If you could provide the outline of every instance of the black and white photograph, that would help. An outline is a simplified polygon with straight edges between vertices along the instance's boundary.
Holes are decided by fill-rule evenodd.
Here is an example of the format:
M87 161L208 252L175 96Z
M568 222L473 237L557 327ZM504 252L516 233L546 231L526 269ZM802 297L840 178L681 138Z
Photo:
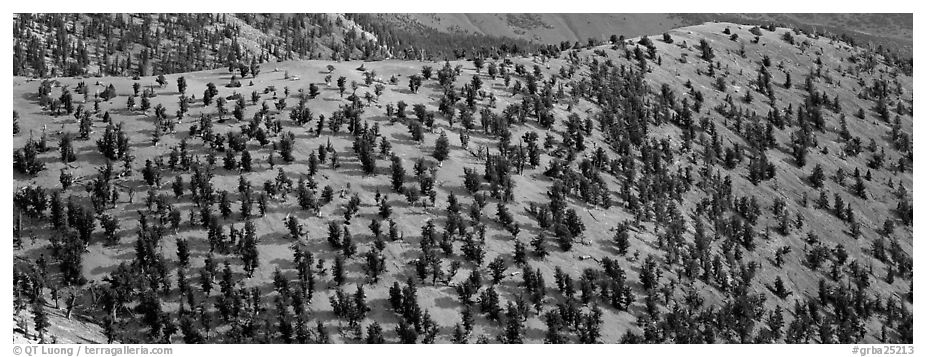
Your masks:
M7 309L11 309L13 355L46 356L107 355L240 354L252 345L437 344L438 349L407 350L403 355L452 353L449 344L605 344L604 349L553 350L616 356L635 344L635 356L659 345L676 345L671 355L683 355L687 345L742 345L741 353L759 353L767 345L838 345L820 355L914 355L913 12L809 13L783 6L775 13L727 12L598 12L536 11L523 2L519 12L490 13L475 4L456 12L279 12L269 3L252 12L96 12L12 12L12 120L8 125L12 233L8 242ZM347 351L303 346L284 350L281 355ZM524 354L507 348L478 352L496 355ZM215 347L227 349L184 349L193 343ZM310 2L285 7L314 11Z

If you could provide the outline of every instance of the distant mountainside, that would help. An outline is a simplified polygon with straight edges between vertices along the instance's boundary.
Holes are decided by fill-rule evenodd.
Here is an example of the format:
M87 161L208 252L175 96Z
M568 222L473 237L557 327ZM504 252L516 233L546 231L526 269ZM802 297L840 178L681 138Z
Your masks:
M719 13L677 14L634 13L627 14L583 13L549 14L492 14L480 13L456 14L444 13L440 14L382 14L394 26L412 26L416 24L450 33L480 34L516 38L545 44L565 41L585 43L589 38L602 39L614 34L629 37L661 33L675 28L715 21L726 21L745 24L764 24L771 23L807 31L830 32L852 36L862 39L882 42L886 40L893 46L912 50L913 14L723 14Z
M907 56L912 56L913 36L913 13L829 13L825 14L803 13L762 13L760 14L684 14L683 17L696 23L708 21L725 21L749 24L754 23L761 24L774 23L784 27L800 29L804 31L825 34L829 33L831 37L848 36L854 38L861 46L870 43L875 47L881 45L900 52Z
M580 41L584 43L589 38L601 38L613 33L625 35L629 37L658 33L681 26L685 23L684 19L672 14L583 14L579 13L557 14L488 14L484 13L454 14L383 14L383 18L394 26L412 26L416 24L450 33L492 35L496 36L516 38L543 44Z
M261 63L300 59L348 60L354 58L373 60L388 58L411 59L450 59L476 56L489 57L504 53L532 52L545 45L572 42L586 44L589 39L601 41L614 35L630 37L662 33L675 28L719 20L750 24L776 24L818 33L850 37L861 44L870 42L909 56L912 50L912 14L642 14L631 14L14 14L13 74L36 77L110 75L124 76L178 73Z
M413 59L436 58L454 58L467 55L496 56L500 53L515 53L534 50L540 46L517 38L476 34L445 33L425 26L396 26L395 22L364 14L245 14L14 14L13 74L19 76L45 77L68 76L142 76L199 71L223 67L236 68L243 65L301 59L325 59L337 61L354 59L379 60L386 58Z
M13 74L25 76L143 76L196 71L287 60L320 58L338 60L356 58L376 59L389 56L376 43L375 37L340 14L15 14L14 21Z

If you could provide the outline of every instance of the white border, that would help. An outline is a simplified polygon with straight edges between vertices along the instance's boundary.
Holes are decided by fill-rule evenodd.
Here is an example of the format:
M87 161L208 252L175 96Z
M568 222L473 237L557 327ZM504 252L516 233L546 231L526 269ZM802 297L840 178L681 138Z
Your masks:
M582 13L675 12L737 12L756 13L779 12L891 12L914 13L914 24L920 17L921 6L911 1L820 1L814 2L789 0L735 1L730 0L697 2L674 0L653 2L576 0L553 2L522 0L493 1L483 0L465 0L454 2L427 0L380 1L366 0L338 1L287 1L276 3L189 0L129 1L73 1L47 0L40 2L7 2L7 20L2 23L3 33L12 34L12 14L18 12L320 12L539 12ZM325 345L302 346L296 345L173 345L175 356L217 355L229 356L333 354L345 357L363 353L375 356L413 356L438 353L443 357L482 355L525 356L558 356L587 354L591 356L699 356L852 356L852 345L775 345L533 345L517 346L495 345L472 345L465 347L406 345ZM4 165L3 196L6 203L3 207L4 217L12 217L12 140L1 140ZM0 258L7 270L0 285L10 287L12 282L12 245L8 242L2 245L5 252ZM914 121L914 151L917 155L924 154L920 140L926 140L925 126ZM8 116L12 108L12 80L3 85L2 102ZM926 193L914 173L914 202L924 202ZM3 294L0 310L7 316L12 316L12 295ZM913 238L926 237L923 225L915 223ZM914 321L914 331L921 331L925 328L922 317ZM914 41L914 57L922 56L924 47ZM1 59L7 71L13 66L9 53ZM923 242L914 245L914 256L923 256ZM4 137L11 137L11 125L0 125ZM914 38L923 39L922 27L914 26ZM914 77L914 88L922 88L922 74ZM1 37L5 48L11 49L12 37ZM922 277L922 264L914 265L915 277ZM12 232L12 220L4 220L6 232ZM12 319L8 323L8 331L12 330ZM15 347L8 345L6 352Z

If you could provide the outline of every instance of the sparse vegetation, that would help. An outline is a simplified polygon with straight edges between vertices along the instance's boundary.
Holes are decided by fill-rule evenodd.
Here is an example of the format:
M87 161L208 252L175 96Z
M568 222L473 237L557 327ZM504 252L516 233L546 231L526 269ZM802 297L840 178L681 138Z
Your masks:
M419 48L395 38L408 30L374 27L379 43L360 31L376 23L373 15L303 14L289 18L260 14L221 15L199 14L132 16L133 21L88 15L18 15L14 22L14 309L33 312L36 335L47 340L57 331L49 299L74 293L66 307L99 322L108 342L137 343L529 343L912 343L913 104L912 79L904 63L886 52L791 29L708 23L654 37L597 39L542 47L519 41L486 39L482 46L463 46L482 37ZM113 41L102 29L117 28L129 45L150 40L143 51L129 55L116 44L108 58L97 58L96 41L59 48L53 43L28 42L40 25L70 40L77 33ZM242 28L269 34L257 51L232 41ZM204 34L178 54L175 32ZM163 37L144 40L141 18ZM405 61L364 61L386 56L385 45ZM37 51L47 47L54 59L36 62ZM82 21L76 30L55 25ZM754 35L767 47L744 42Z

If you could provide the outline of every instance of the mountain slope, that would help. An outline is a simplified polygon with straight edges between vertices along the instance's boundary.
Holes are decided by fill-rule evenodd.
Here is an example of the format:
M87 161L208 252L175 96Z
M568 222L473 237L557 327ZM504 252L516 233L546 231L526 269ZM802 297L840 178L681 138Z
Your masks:
M27 193L36 186L74 198L76 206L91 207L93 195L83 189L106 163L95 142L104 134L103 112L125 127L132 150L131 175L111 178L119 197L100 212L119 219L118 242L108 244L99 228L90 235L79 271L95 288L110 289L139 315L155 304L165 319L144 320L120 310L120 341L159 340L150 320L187 328L168 339L204 342L264 342L290 339L279 326L327 326L333 342L361 342L337 300L363 286L370 311L358 319L364 333L376 321L390 343L408 339L415 312L426 311L437 330L420 327L417 342L434 333L435 342L448 342L467 305L476 316L466 340L505 341L717 343L768 342L910 342L912 338L912 77L903 64L841 41L782 28L757 28L729 23L709 23L667 31L672 43L657 33L650 38L551 53L446 62L460 71L447 92L433 75L412 91L408 80L428 66L437 73L446 63L426 61L285 61L264 67L259 76L238 77L224 68L167 76L167 86L154 86L155 77L108 77L100 83L66 77L49 84L47 98L37 95L43 81L14 77L14 104L22 131L13 139L16 150L45 133L51 150L37 155L46 168L37 175L14 173L17 212L35 210ZM50 102L82 81L91 94L113 84L117 97L98 102L88 140L74 140L75 163L64 164L53 146L64 132L78 133L80 123L70 115L55 116ZM53 228L43 213L23 218L20 237L37 236L14 254L33 260L52 255L53 238L76 239L72 228ZM197 222L204 202L188 189L195 173L211 167L214 197L231 196L231 212L222 218L218 202L208 202L220 235ZM256 134L244 141L254 169L223 168L224 156L239 161L244 153L196 133L207 120L218 138L251 132L253 119L272 143L259 144ZM208 256L229 264L228 287L207 292L191 282L192 299L178 292L181 269L188 283L203 270ZM259 263L251 275L246 272L241 248L224 250L214 246L245 227L245 220L255 225ZM320 261L313 291L297 300L300 276L293 248L309 250ZM304 195L272 193L281 171L298 186L331 187L328 200L314 208ZM240 122L201 101L208 84L216 84L219 97L245 96ZM239 176L250 182L254 195L271 195L266 212L243 218ZM388 239L386 219L379 240L371 228L385 200L390 206L397 239ZM155 92L148 110L126 107L135 81ZM380 154L383 140L408 171L399 178L406 193L393 191L389 154ZM191 99L181 122L173 115L180 107L177 79L183 76ZM331 223L337 236L350 235L359 248L353 255L332 243ZM351 132L329 123L358 109L363 110ZM385 271L377 281L370 276L368 251L384 259ZM365 173L360 151L373 136L373 174ZM442 131L449 137L449 158L439 162L433 155ZM453 122L440 112L442 97L458 95ZM148 160L160 168L161 182L146 183L142 173ZM472 111L474 124L463 147L460 113ZM293 133L293 162L283 162L280 155L286 133ZM480 197L472 194L463 179L467 169L476 169ZM63 168L81 180L63 191L57 175ZM178 242L187 242L191 252L187 268L178 263ZM302 100L312 113L307 123L296 123L298 103ZM190 168L169 159L185 143ZM459 301L471 281L477 281L470 306ZM405 286L415 299L395 298L391 286ZM534 255L529 242L541 241L550 255ZM293 217L302 227L294 239L285 224ZM186 184L178 198L170 185L177 176ZM332 278L338 260L344 262L345 280ZM433 117L433 130L421 130L421 141L411 134ZM817 164L824 174L816 189L810 177ZM228 321L222 317L237 300L242 307ZM180 211L178 227L169 227L166 215ZM391 111L401 102L408 105L404 119ZM73 99L90 112L95 100ZM330 155L313 170L310 157ZM152 109L159 104L167 114L159 120ZM244 86L225 88L234 75ZM156 129L158 122L174 125L174 131ZM355 81L358 100L348 100ZM376 83L384 85L382 95L374 96ZM301 95L317 85L318 96ZM434 195L411 195L420 187ZM450 195L460 203L455 217ZM483 93L466 89L475 82ZM412 108L423 104L421 118ZM496 71L505 62L507 76ZM527 247L522 260L516 247ZM343 76L343 93L335 83ZM266 310L251 309L252 300Z
M412 21L447 32L475 33L523 39L543 44L558 43L564 41L573 42L578 41L583 43L589 38L600 38L613 33L622 34L629 37L656 33L677 27L682 22L672 14L587 14L571 13L566 14L392 14L398 23Z
M614 14L583 14L577 13L555 14L384 14L385 19L392 19L393 26L408 26L413 23L451 33L475 33L522 39L543 44L559 43L563 41L584 43L589 39L603 40L612 35L635 37L648 34L655 35L680 27L715 21L760 25L769 24L827 34L846 35L858 38L862 43L870 41L900 50L907 55L912 54L912 14L810 14L764 13L760 14L704 13L653 14L649 13Z
M357 56L367 58L381 58L386 55L376 43L376 36L365 31L341 14L300 14L294 15L272 14L14 14L14 75L41 77L55 76L150 75L196 71L216 68L295 59L325 58L336 59Z

